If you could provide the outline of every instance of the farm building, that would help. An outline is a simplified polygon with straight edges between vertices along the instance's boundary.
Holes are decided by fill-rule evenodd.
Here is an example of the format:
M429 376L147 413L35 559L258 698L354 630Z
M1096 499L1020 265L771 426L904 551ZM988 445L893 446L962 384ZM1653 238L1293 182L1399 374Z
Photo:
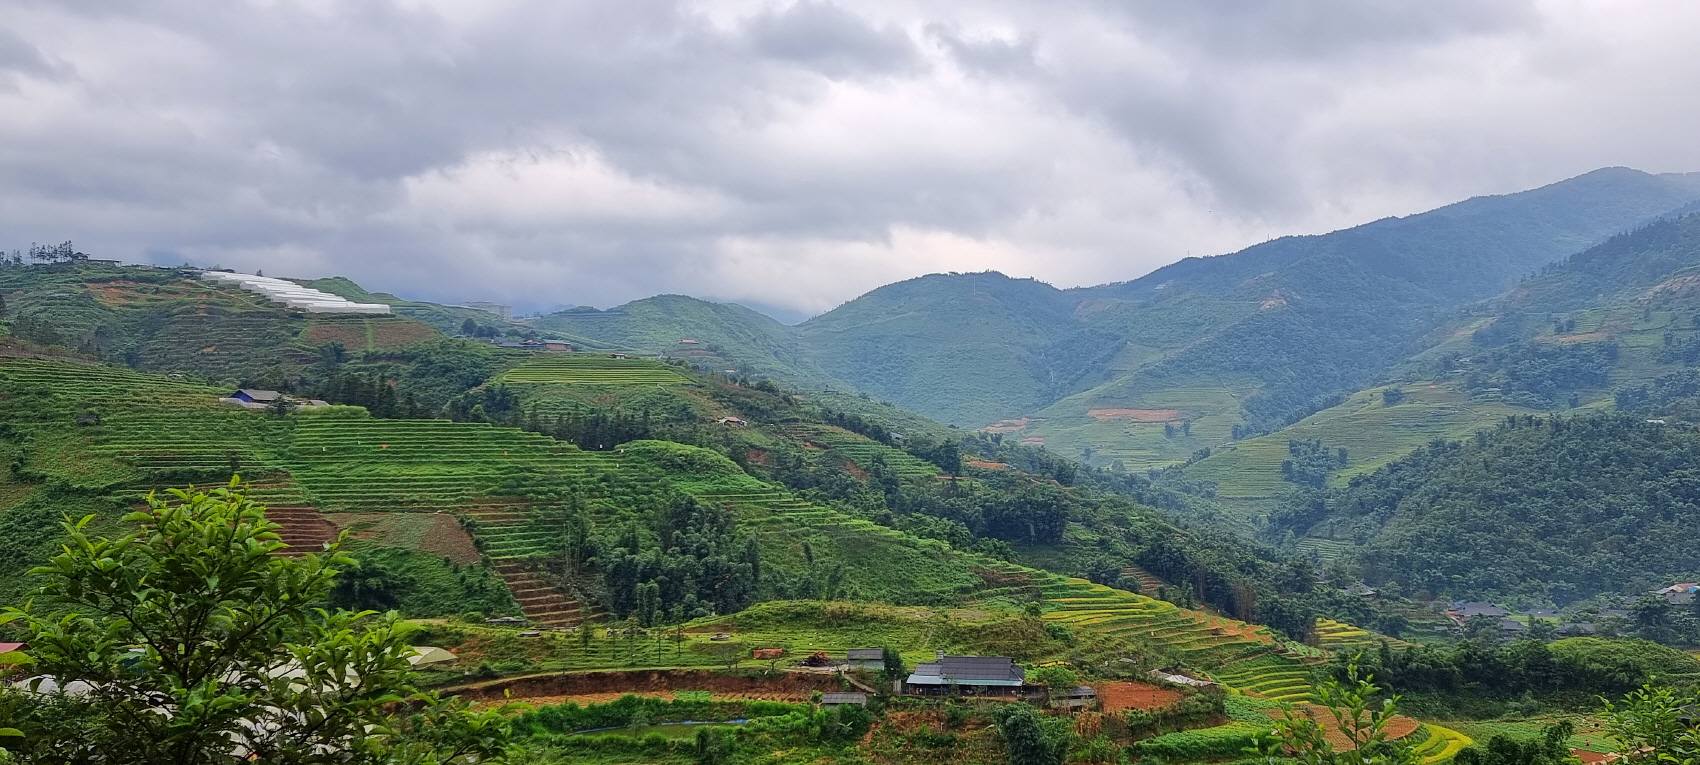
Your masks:
M748 423L743 419L735 417L723 417L716 420L717 424L728 425L747 426Z
M845 705L866 706L868 699L868 694L864 692L826 692L821 695L821 706L841 706Z
M849 649L847 653L847 663L854 669L863 669L875 671L880 671L884 669L884 650L880 648L859 648L857 649Z
M936 662L918 664L914 672L904 681L910 693L925 695L946 695L954 692L969 695L1018 695L1024 686L1025 671L1009 657L985 656L946 656L941 653Z
M1662 598L1672 605L1687 606L1693 603L1697 592L1700 592L1700 584L1692 583L1680 583L1656 590L1654 594Z
M1504 618L1510 614L1507 610L1494 604L1482 602L1461 602L1452 603L1447 612L1450 618L1461 625L1474 616L1487 616L1495 618Z
M328 402L316 399L298 399L276 391L253 389L239 389L227 397L221 398L220 402L248 409L263 409L273 404L281 399L296 408L329 406Z
M487 312L494 314L505 321L511 321L513 317L512 307L491 302L483 301L471 301L462 305L464 307Z
M1057 698L1056 705L1062 708L1072 710L1096 708L1098 702L1098 693L1093 687L1081 685L1068 690Z
M390 314L390 306L386 304L355 303L336 295L313 289L282 279L220 271L205 271L198 274L202 280L234 286L246 291L253 292L273 302L283 304L287 309L318 313Z

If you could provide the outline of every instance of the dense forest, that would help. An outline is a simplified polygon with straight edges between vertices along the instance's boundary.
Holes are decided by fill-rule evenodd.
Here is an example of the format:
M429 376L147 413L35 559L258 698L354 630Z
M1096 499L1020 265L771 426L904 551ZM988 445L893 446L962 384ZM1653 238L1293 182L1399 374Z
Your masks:
M1518 416L1462 442L1436 442L1315 501L1291 500L1270 520L1273 532L1320 533L1364 545L1358 556L1367 581L1449 597L1515 596L1534 602L1566 603L1604 593L1642 591L1700 571L1700 553L1691 544L1693 528L1700 523L1700 436L1633 416L1602 414L1572 417Z

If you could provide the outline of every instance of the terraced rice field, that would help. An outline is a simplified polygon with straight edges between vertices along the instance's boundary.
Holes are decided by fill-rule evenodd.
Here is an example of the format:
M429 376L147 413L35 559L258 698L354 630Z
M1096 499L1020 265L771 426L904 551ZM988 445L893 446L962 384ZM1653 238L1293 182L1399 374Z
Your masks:
M1423 726L1427 733L1427 738L1416 746L1415 753L1425 765L1433 765L1451 760L1458 752L1474 743L1472 739L1454 730L1430 723Z
M608 356L587 354L553 354L533 357L501 376L502 381L510 384L523 383L602 385L648 385L691 384L691 380L673 368L657 362L640 359L619 359Z
M107 411L144 406L216 406L216 399L230 391L162 376L135 372L117 367L17 358L0 358L0 385L13 395L38 396L58 405L97 407Z
M1311 670L1305 665L1286 657L1270 655L1236 663L1227 668L1211 673L1214 678L1228 687L1255 693L1263 697L1279 701L1298 703L1312 700L1311 685Z
M1384 641L1394 648L1408 648L1412 644L1362 629L1349 624L1328 619L1318 619L1316 625L1317 636L1322 647L1331 651L1375 649Z
M1352 543L1338 540L1315 538L1307 538L1298 541L1295 546L1298 551L1312 557L1323 563L1331 563L1350 553L1356 547Z
M829 449L849 459L863 470L869 469L878 456L901 478L933 478L941 473L938 467L899 449L894 448L849 431L829 426L795 425L786 428L789 435L821 448Z

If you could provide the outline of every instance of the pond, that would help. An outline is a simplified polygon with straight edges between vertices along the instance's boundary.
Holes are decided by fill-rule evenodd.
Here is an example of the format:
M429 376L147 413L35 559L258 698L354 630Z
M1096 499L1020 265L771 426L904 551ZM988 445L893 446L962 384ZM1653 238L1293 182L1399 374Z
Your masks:
M694 737L698 729L709 727L732 727L747 724L747 719L716 722L710 721L690 721L652 724L648 725L593 729L575 732L571 735L595 734L600 735L615 735L636 738L641 738L652 733L661 735L668 738L689 739Z

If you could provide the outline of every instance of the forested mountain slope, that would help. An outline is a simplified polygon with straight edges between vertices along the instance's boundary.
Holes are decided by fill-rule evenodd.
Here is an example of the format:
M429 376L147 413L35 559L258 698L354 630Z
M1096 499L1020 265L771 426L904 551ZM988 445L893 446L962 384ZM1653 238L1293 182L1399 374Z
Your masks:
M1362 546L1356 555L1366 580L1379 587L1395 583L1403 591L1423 590L1442 598L1520 597L1535 603L1550 601L1561 604L1603 593L1638 593L1700 574L1700 549L1693 544L1693 529L1700 524L1700 436L1633 416L1603 414L1549 419L1523 415L1463 441L1437 442L1318 500L1290 505L1272 520L1274 527L1353 541Z
M1700 410L1695 398L1700 380L1693 367L1700 357L1700 295L1695 292L1700 261L1700 216L1689 214L1661 220L1618 236L1548 267L1503 295L1463 308L1423 338L1428 348L1394 367L1384 385L1358 392L1344 402L1273 433L1214 449L1209 457L1184 468L1188 481L1214 485L1219 499L1250 514L1265 511L1297 485L1283 476L1282 465L1292 460L1289 441L1318 440L1332 450L1345 449L1345 459L1327 472L1333 485L1374 470L1436 438L1458 439L1511 415L1612 407L1653 417L1692 420Z

